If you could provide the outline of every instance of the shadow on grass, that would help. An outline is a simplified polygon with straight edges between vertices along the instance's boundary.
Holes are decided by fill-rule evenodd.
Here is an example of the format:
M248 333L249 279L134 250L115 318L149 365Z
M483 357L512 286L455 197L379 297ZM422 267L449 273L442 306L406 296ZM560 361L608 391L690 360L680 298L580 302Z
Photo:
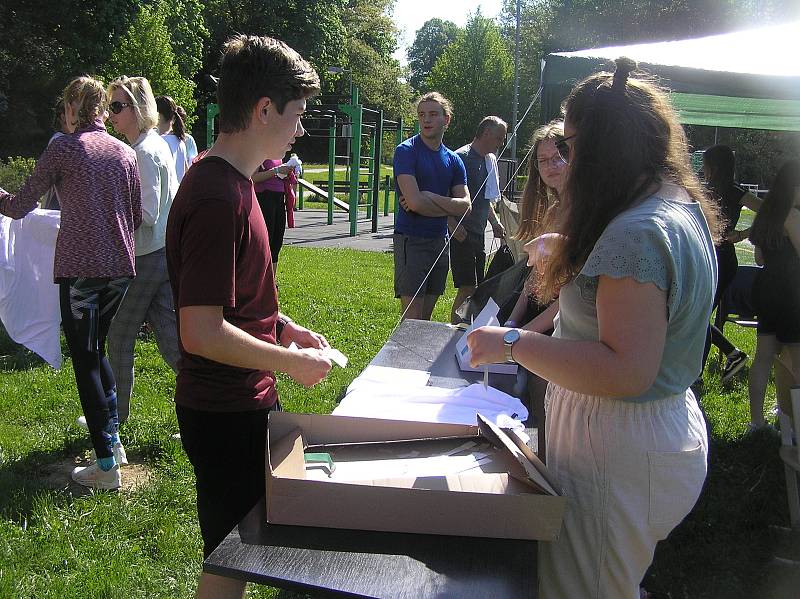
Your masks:
M74 451L38 451L27 454L24 458L0 465L0 488L4 490L0 495L0 517L21 523L32 519L38 502L45 494L57 505L63 505L71 501L72 497L90 494L89 489L73 483L69 477L69 471L81 462L73 456L81 455L87 451L85 447L81 450L76 447ZM63 471L67 472L65 476L59 475Z
M793 568L775 569L774 558L782 543L775 531L775 526L786 527L789 522L783 467L778 454L780 440L774 432L764 430L730 441L711 438L709 471L703 491L693 511L657 548L654 561L642 584L649 591L664 593L673 599L718 598L780 598L797 597L797 587L791 587L797 573ZM791 589L791 594L784 593L786 588Z
M13 341L9 336L5 328L0 323L0 372L20 371L27 370L39 365L44 364L44 360L23 346Z
M75 498L89 495L94 492L113 493L118 491L94 491L71 480L71 472L77 466L87 466L94 460L90 460L91 446L86 438L65 443L64 449L56 451L35 451L28 454L22 459L0 464L0 518L22 523L34 519L37 504L44 495L57 506L66 505ZM147 446L142 450L128 453L129 464L122 469L122 492L134 491L148 480L152 472L151 466L164 451L156 446Z

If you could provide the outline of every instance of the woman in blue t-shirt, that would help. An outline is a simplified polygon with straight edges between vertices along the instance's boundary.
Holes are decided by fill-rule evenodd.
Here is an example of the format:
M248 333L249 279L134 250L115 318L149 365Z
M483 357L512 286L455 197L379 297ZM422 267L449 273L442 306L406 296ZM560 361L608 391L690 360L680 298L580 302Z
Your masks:
M657 545L691 511L705 480L708 442L704 419L689 387L699 373L717 275L711 231L716 229L716 215L691 169L685 136L666 94L647 80L628 77L636 65L628 59L618 59L616 72L595 74L574 87L565 104L565 137L556 145L567 166L562 236L527 246L535 262L540 244L549 253L536 288L540 301L558 300L558 314L545 324L539 316L522 330L485 326L469 335L474 366L511 359L549 381L546 399L547 465L568 501L559 540L539 546L540 597L635 598ZM552 337L539 332L555 326Z

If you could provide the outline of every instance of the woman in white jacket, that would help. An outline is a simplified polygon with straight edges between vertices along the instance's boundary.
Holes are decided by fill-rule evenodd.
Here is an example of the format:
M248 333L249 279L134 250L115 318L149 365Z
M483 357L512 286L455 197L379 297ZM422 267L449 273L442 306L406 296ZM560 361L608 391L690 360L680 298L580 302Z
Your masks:
M120 423L127 421L134 376L133 370L135 341L142 324L146 321L152 327L161 355L176 373L179 356L175 311L168 277L165 250L165 232L169 210L178 188L178 182L170 148L157 131L158 115L155 100L148 80L142 77L122 77L112 82L108 88L110 119L115 129L125 136L136 152L141 181L143 222L135 234L136 275L111 325L108 340L109 359L117 382L118 411Z

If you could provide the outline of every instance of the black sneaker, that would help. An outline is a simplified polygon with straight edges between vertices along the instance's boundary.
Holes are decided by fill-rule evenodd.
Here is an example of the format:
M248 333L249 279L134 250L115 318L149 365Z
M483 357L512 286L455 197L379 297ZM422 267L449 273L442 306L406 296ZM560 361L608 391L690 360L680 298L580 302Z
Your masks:
M746 365L747 355L743 352L739 350L736 350L727 356L725 365L722 371L721 382L725 384L738 372Z

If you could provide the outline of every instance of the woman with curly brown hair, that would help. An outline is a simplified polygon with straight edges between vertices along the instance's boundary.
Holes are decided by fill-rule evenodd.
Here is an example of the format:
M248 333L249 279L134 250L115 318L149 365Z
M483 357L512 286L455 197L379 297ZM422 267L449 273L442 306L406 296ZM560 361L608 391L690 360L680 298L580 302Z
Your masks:
M592 75L574 88L565 102L565 137L556 145L568 168L564 196L567 201L558 242L553 244L536 289L539 301L550 301L558 294L559 308L552 337L532 331L489 326L474 331L468 340L474 366L511 359L549 381L546 399L547 464L568 500L559 540L538 547L541 597L638 598L640 583L652 559L656 545L691 511L705 480L708 442L704 419L690 387L699 374L717 274L712 231L716 231L716 216L689 164L686 140L667 95L651 82L628 76L636 65L628 59L618 59L616 72ZM534 260L539 245L528 246Z

